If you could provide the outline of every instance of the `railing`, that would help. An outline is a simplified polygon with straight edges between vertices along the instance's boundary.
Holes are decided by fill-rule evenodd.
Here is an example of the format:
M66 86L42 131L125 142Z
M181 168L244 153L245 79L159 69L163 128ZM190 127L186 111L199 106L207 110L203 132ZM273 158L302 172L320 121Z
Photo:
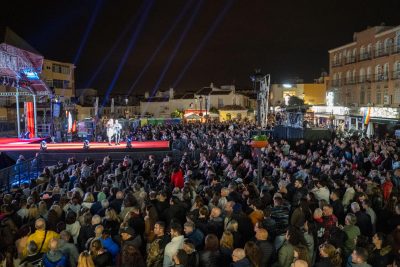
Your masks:
M356 62L356 57L354 56L350 56L352 57L347 57L346 60L346 64L351 64Z
M351 64L362 61L369 60L376 58L400 53L400 45L394 44L385 48L385 47L380 48L370 52L364 52L359 54L355 56L348 57L344 57L340 60L332 61L331 63L331 67L339 67L344 65Z
M30 183L30 180L38 177L40 169L40 163L38 158L33 158L14 165L0 170L0 190L4 190L9 191L14 185L19 187L24 183Z

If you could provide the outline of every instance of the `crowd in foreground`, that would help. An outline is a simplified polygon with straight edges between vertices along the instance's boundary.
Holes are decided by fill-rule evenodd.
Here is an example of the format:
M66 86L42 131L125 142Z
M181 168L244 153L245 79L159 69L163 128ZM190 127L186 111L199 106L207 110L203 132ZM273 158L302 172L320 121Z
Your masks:
M249 125L208 124L144 127L137 131L147 138L172 140L183 153L177 159L172 153L159 160L153 154L142 160L133 160L127 156L121 163L106 156L100 165L89 159L78 163L74 158L46 168L36 180L1 196L0 226L2 266L66 266L74 267L107 266L168 267L173 266L196 267L264 267L268 266L287 267L315 266L320 267L375 267L400 266L400 204L399 197L400 175L399 144L394 140L374 138L322 140L314 142L298 141L290 144L286 141L272 142L259 155L249 144L250 132L255 128ZM261 157L262 167L261 181L257 181L257 157ZM199 158L193 158L193 150L201 150Z

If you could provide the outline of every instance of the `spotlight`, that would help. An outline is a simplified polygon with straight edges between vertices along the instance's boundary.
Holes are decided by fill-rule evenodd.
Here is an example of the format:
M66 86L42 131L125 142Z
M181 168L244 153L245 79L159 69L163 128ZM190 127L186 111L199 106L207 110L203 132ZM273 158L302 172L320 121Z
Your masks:
M85 141L84 139L83 145L83 149L88 150L90 147L89 141L86 139Z
M132 140L129 136L127 139L127 141L126 148L131 149L132 147L132 142L131 144Z
M47 149L47 143L44 139L42 142L41 140L40 147L41 152L42 151L46 151Z

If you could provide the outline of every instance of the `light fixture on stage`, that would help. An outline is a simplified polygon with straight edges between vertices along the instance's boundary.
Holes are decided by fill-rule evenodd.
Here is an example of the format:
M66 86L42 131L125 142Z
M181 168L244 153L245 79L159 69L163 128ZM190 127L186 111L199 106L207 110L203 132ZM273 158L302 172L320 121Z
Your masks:
M90 148L90 144L88 140L86 140L88 139L84 140L83 144L83 148L86 150L88 150Z
M132 147L132 142L131 144L132 140L129 136L127 139L127 141L126 148L131 149Z
M47 149L47 143L44 139L42 142L41 140L40 147L41 152L42 151L46 151Z

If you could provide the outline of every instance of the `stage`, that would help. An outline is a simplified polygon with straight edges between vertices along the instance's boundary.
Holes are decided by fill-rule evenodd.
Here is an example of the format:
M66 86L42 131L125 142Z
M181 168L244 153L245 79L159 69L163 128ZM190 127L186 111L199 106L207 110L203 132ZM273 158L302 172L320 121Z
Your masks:
M128 149L126 142L122 142L120 145L116 145L113 143L110 147L107 142L93 142L89 143L89 149L84 150L83 146L83 142L55 143L47 142L47 147L46 151L54 153L60 152L61 153L65 153L66 151L81 152L99 152L112 151L114 152L127 150L144 151L149 150L147 151L158 150L156 151L165 150L170 150L170 141L131 141L132 148ZM0 152L35 151L40 152L40 142L45 139L38 138L32 139L5 138L0 138Z

